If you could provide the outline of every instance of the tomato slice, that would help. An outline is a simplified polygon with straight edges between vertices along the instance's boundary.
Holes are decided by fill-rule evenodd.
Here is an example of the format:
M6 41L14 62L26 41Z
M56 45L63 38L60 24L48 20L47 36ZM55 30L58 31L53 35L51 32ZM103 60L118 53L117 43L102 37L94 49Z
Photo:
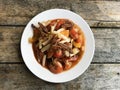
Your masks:
M73 28L71 31L70 29L70 34L71 38L76 39L78 38L78 34Z
M52 20L50 24L50 26L56 25L54 24L58 21L56 19L54 20Z
M82 35L79 35L77 39L74 41L77 43L82 43Z
M62 51L63 50L59 49L54 53L54 57L59 58L62 56Z
M62 19L61 18L57 24L55 29L57 30L62 26L60 25L64 24L65 20Z

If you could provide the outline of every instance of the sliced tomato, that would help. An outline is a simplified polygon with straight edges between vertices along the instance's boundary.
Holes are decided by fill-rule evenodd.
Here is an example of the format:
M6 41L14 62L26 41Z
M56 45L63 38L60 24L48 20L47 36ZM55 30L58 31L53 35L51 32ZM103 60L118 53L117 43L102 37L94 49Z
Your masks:
M55 19L56 20L52 20L50 24L50 26L54 26L52 25L56 24L57 20Z
M82 43L82 35L79 35L77 39L74 41L77 43Z
M78 34L73 28L71 31L70 29L70 34L71 38L76 39L78 38Z
M81 39L79 38L75 40L76 43L80 43L81 41Z
M62 26L60 25L64 24L65 20L62 19L61 18L57 24L55 29L57 30Z
M54 53L54 57L59 58L62 56L62 51L63 50L59 49Z

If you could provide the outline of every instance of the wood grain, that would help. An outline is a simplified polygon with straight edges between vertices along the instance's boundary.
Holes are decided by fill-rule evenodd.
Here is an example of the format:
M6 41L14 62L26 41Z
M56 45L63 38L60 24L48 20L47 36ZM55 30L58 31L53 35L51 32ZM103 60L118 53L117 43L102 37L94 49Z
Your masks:
M17 61L18 62L22 61L20 47L20 40L22 35L23 27L0 27L0 62L12 62Z
M95 38L95 47L96 45L95 50L96 48L95 53L93 60L95 62L120 62L120 36L119 38L120 34L120 29L118 28L119 29L108 28L110 29L105 28L107 29L103 28L93 28L92 30L94 34Z
M45 10L56 8L61 8L70 10L80 15L88 22L91 27L120 27L120 9L117 7L120 7L120 1L100 1L98 0L94 1L90 1L68 0L70 1L64 0L36 0L21 0L23 1L17 0L0 0L0 25L26 25L30 19L36 15L37 14Z
M92 30L94 34L95 38L95 42L96 46L95 53L93 60L93 62L109 62L107 63L112 62L120 62L120 36L119 38L120 34L120 29L118 28L92 28ZM8 27L10 26L6 27L2 26L0 28L0 62L23 62L20 51L20 41L24 27Z
M0 90L120 90L120 7L120 1L118 0L65 0L0 0ZM88 23L92 29L93 32L95 37L95 42L96 46L95 53L92 63L89 67L85 72L85 73L80 76L74 80L71 81L66 83L59 84L55 84L43 81L35 76L28 70L23 61L20 50L20 41L25 25L36 15L41 12L49 9L53 9L54 8L60 8L70 10L76 13L84 18Z
M95 64L90 66L86 72L74 80L71 81L66 83L60 84L54 84L46 82L40 79L35 76L28 70L24 64L0 64L0 89L5 90L119 90L120 88L120 69L120 65L116 65L112 64L108 65Z

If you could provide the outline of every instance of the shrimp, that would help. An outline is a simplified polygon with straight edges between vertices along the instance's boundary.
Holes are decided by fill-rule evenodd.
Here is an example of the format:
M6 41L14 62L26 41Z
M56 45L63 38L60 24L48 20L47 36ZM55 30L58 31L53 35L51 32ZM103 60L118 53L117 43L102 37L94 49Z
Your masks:
M62 72L63 70L63 66L62 65L58 60L54 59L49 65L50 66L48 66L50 71L56 74Z

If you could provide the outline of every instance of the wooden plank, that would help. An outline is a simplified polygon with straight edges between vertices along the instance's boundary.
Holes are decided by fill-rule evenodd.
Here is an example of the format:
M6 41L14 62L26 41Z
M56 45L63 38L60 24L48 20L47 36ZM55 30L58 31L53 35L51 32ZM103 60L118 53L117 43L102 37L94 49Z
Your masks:
M83 3L83 0L81 4L81 2L76 3L72 3L72 11L73 11L78 14L82 16L88 23L91 27L120 27L120 9L117 7L120 7L120 1L110 1L98 0L94 1L96 0L90 1L89 0L86 2L85 0Z
M93 62L120 62L120 36L119 38L120 34L120 29L118 28L92 28L93 34L94 32L95 40L96 47L95 54L93 60ZM11 27L7 26L9 27L0 27L1 28L0 31L0 62L23 62L22 57L21 59L20 46L20 41L22 33L24 29L24 27Z
M40 79L35 76L28 70L24 64L0 64L0 89L5 90L38 90L120 90L120 64L118 65L112 64L108 65L106 64L100 65L102 64L95 64L90 66L86 72L74 80L71 81L66 83L58 84L54 84L46 82Z
M91 27L120 27L120 9L117 7L120 7L120 1L89 1L69 0L69 2L65 0L36 0L21 0L23 1L15 0L0 0L0 25L26 25L30 19L36 15L37 14L45 10L55 8L61 8L71 10L80 15L88 22Z
M92 30L94 34L95 38L95 50L96 48L95 53L93 60L93 62L120 62L120 36L119 38L120 34L120 29L118 28L119 29L114 29L108 28L110 29L104 28L93 28Z
M13 61L18 62L22 62L21 54L20 49L20 40L22 35L23 27L0 27L0 62L15 62Z

